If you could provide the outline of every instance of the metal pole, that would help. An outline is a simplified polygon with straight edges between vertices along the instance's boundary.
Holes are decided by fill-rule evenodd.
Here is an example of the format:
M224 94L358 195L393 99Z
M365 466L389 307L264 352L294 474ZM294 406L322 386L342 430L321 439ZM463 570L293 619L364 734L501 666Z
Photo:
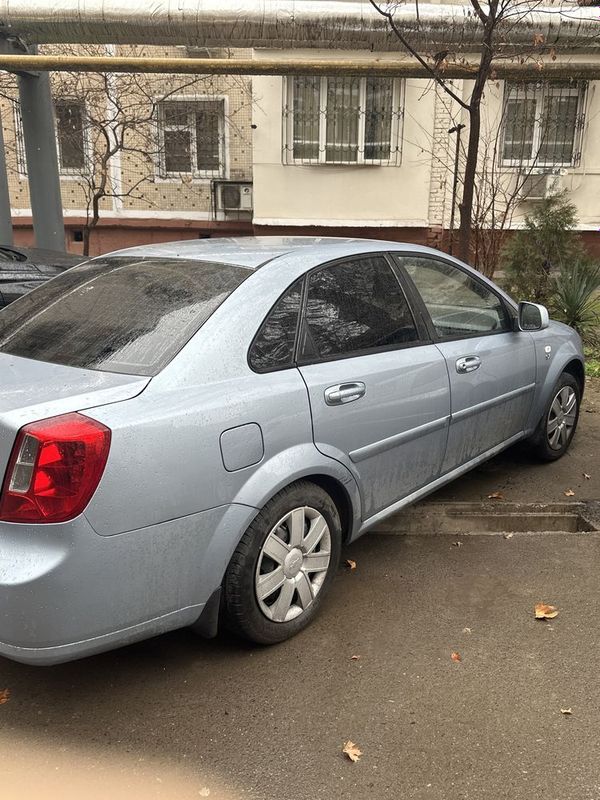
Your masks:
M36 246L61 251L65 251L65 237L55 132L49 77L46 72L38 75L29 75L19 74L18 78L24 141L35 242Z
M13 245L13 235L10 198L6 164L6 153L4 145L3 128L1 118L0 119L0 243L9 245Z
M449 242L448 253L452 255L454 232L455 213L458 184L459 158L460 154L460 144L461 132L465 125L461 123L448 130L449 135L450 134L456 133L456 144L454 166L454 171L452 195Z

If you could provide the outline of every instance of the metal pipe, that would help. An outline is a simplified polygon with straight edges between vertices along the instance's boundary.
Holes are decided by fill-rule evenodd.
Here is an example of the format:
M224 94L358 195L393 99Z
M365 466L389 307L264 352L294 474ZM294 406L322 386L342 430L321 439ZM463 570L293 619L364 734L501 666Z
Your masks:
M145 0L0 0L0 25L6 32L18 35L33 43L64 43L167 44L209 47L240 47L365 49L371 51L399 50L399 45L386 20L365 0L154 0L150 3ZM508 48L526 46L531 51L533 37L542 37L545 46L572 52L598 52L600 45L597 16L588 8L572 6L537 7L525 14L521 3L516 8L497 29L496 41ZM415 47L428 50L438 44L451 51L467 52L481 47L482 23L471 5L420 3L381 3L393 11L396 22Z
M47 55L0 55L0 70L15 72L24 70L31 71L134 73L174 73L232 75L364 75L418 78L430 76L415 59L391 60L349 58L345 59L313 60L274 58L241 59L233 58L200 59L196 58L169 58ZM499 60L492 65L496 78L517 80L534 77L538 79L567 78L591 80L600 78L600 62L538 60L524 62ZM475 77L477 69L476 61L462 60L456 63L449 62L440 76L446 79L467 79Z
M6 162L6 153L4 145L3 128L2 123L0 118L0 244L13 245L13 233L10 198Z
M49 77L47 73L42 73L36 76L28 75L18 75L20 103L23 131L35 241L36 246L61 251L65 251L65 237L54 123Z

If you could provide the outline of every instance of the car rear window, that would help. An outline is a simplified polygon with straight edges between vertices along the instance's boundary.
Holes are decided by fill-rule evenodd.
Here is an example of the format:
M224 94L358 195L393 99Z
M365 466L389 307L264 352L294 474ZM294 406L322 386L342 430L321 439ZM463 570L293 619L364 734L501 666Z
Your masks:
M154 376L166 365L225 299L252 272L242 267L204 261L191 261L182 259L113 257L94 260L68 270L10 305L0 313L0 351L17 356L69 366L121 373Z

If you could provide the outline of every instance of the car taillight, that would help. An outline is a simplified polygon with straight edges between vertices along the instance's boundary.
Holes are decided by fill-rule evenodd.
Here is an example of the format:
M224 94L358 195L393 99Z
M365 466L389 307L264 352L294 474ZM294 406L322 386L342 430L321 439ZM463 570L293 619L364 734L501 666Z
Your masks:
M46 523L67 521L82 512L97 487L106 464L110 445L111 431L102 424L79 413L70 413L27 425L18 432L7 469L0 499L0 521Z

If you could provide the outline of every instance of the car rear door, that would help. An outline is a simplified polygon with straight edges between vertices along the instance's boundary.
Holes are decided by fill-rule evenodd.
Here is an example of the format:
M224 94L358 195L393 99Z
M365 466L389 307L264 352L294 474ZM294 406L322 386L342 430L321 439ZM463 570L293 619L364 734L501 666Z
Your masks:
M434 480L440 472L444 456L450 412L449 382L444 358L420 321L416 320L390 260L381 253L340 260L313 270L306 279L298 364L309 393L315 445L321 452L344 463L354 474L361 489L364 520Z
M447 364L451 388L451 420L443 469L444 474L496 447L519 437L525 426L533 398L536 376L536 360L531 334L514 329L513 319L502 297L488 284L457 264L441 258L419 255L395 256L396 262L409 276L424 305L423 310L428 317L434 339Z

